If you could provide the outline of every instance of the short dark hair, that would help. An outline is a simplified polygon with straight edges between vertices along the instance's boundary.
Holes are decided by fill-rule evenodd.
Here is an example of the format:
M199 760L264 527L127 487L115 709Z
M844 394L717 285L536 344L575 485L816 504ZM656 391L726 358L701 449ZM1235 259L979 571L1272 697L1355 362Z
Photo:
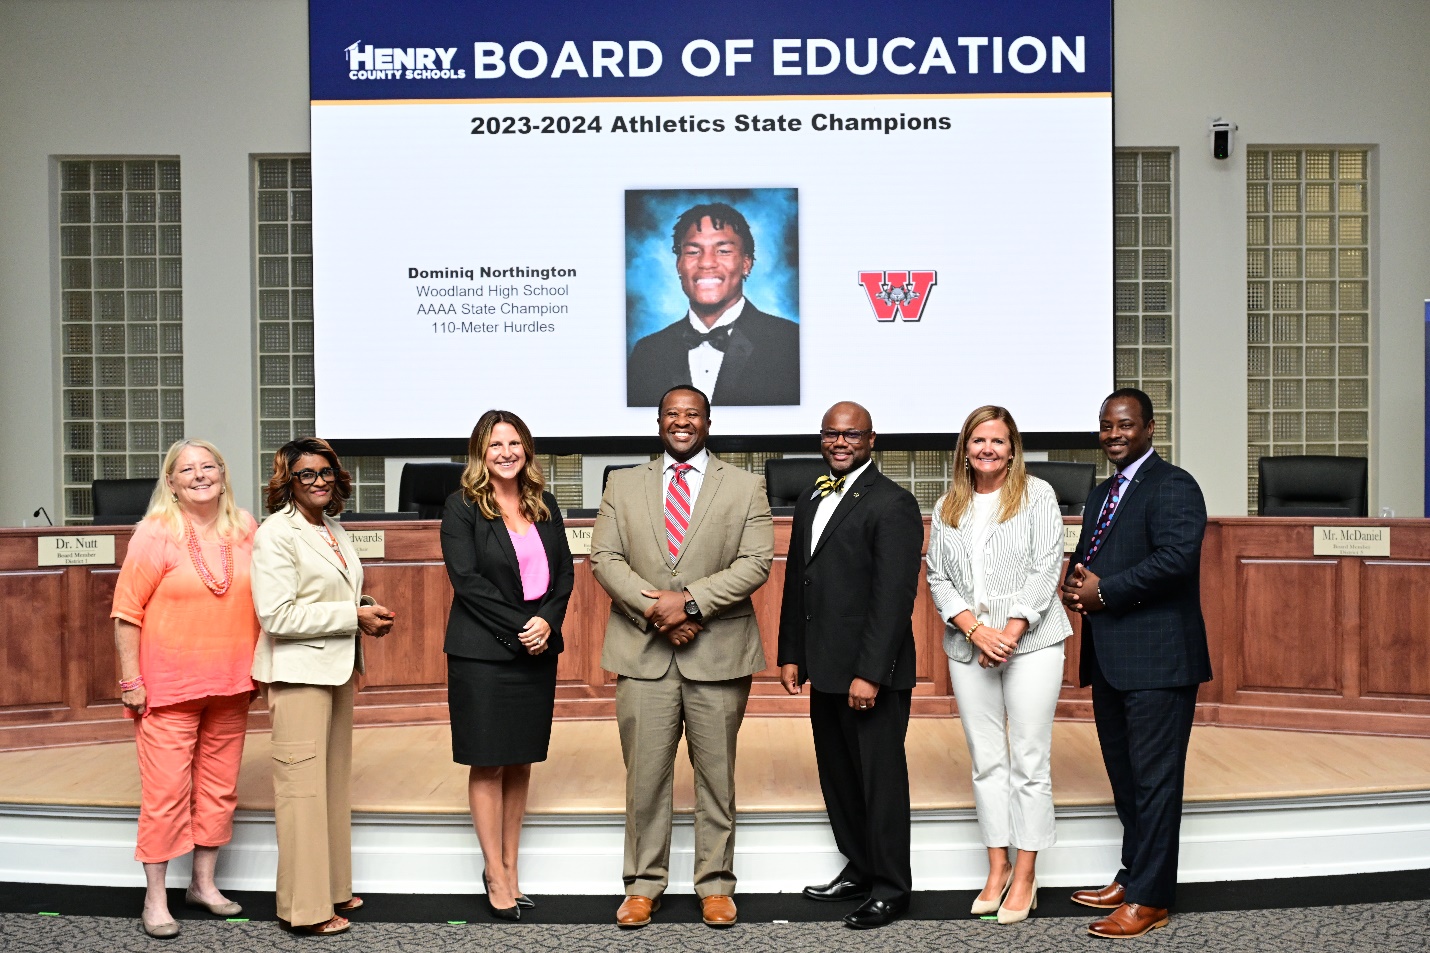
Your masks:
M709 398L704 392L692 384L678 384L668 389L661 396L657 405L659 413L664 404L665 399L671 394L677 392L688 392L693 393L700 397L703 403L706 417L710 417L711 406Z
M312 454L322 456L334 470L332 497L323 510L330 516L336 516L343 511L345 501L351 496L352 488L351 475L342 466L336 453L327 441L316 437L300 437L286 443L275 452L273 460L273 473L266 487L265 502L269 512L277 512L293 502L292 484L294 479L293 468L302 456Z
M1154 420L1154 411L1151 399L1144 391L1133 387L1123 387L1115 390L1106 397L1101 406L1105 406L1110 401L1116 399L1128 399L1135 400L1139 405L1143 418L1143 425L1150 423Z
M680 256L686 232L693 226L699 231L701 221L707 217L711 220L712 228L718 230L728 225L742 241L743 254L753 260L755 256L755 242L748 223L742 213L726 203L707 203L694 206L681 214L674 226L672 236L672 246L674 254Z

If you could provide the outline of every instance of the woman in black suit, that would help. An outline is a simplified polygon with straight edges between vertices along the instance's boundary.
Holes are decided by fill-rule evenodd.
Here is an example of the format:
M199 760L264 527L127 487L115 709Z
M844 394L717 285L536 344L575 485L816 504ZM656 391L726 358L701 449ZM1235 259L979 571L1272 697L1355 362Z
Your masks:
M529 785L531 763L546 760L552 724L558 654L563 648L561 628L574 582L573 562L556 499L545 491L529 428L513 413L492 409L481 416L472 433L461 489L447 499L441 529L443 556L454 591L444 648L448 658L449 701L454 761L470 766L468 799L485 863L484 882L490 910L497 919L519 920L521 907L535 906L520 890L517 869L519 840Z

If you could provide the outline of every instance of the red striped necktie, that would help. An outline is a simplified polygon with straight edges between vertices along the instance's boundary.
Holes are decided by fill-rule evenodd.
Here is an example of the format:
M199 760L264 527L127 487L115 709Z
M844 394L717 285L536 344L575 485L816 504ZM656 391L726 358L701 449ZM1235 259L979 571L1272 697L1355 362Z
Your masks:
M1119 472L1098 519L1098 524L1091 540L1085 562L1090 563L1098 552L1103 541L1105 534L1116 511L1127 478Z
M692 509L691 493L685 477L695 467L686 463L673 464L673 473L668 485L665 500L665 523L669 554L672 564L677 560L689 526Z

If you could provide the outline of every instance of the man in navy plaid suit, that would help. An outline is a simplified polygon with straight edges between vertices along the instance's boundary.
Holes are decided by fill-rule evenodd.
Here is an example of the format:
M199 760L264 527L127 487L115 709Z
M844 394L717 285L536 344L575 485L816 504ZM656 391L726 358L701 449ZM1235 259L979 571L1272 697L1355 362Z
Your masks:
M1139 936L1166 924L1175 894L1185 763L1199 684L1212 678L1199 590L1200 554L1207 516L1203 495L1191 474L1161 459L1151 447L1156 424L1150 398L1137 388L1114 390L1100 410L1100 443L1116 473L1093 490L1087 501L1081 535L1062 587L1064 605L1083 614L1080 681L1091 687L1099 741L1123 829L1122 868L1108 887L1074 892L1073 901L1113 912L1089 925L1089 934L1104 937Z

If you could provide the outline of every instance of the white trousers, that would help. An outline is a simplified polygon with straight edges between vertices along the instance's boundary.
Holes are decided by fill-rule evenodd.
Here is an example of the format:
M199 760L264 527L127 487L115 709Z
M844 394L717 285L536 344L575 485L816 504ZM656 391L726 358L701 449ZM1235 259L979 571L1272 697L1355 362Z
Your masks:
M1055 844L1054 813L1051 785L1051 749L1053 718L1062 682L1064 662L1064 644L1058 644L1012 658L1001 666L980 667L976 661L965 663L949 660L951 680L972 762L972 778L976 809L984 845L990 848L1008 847L1037 852Z

